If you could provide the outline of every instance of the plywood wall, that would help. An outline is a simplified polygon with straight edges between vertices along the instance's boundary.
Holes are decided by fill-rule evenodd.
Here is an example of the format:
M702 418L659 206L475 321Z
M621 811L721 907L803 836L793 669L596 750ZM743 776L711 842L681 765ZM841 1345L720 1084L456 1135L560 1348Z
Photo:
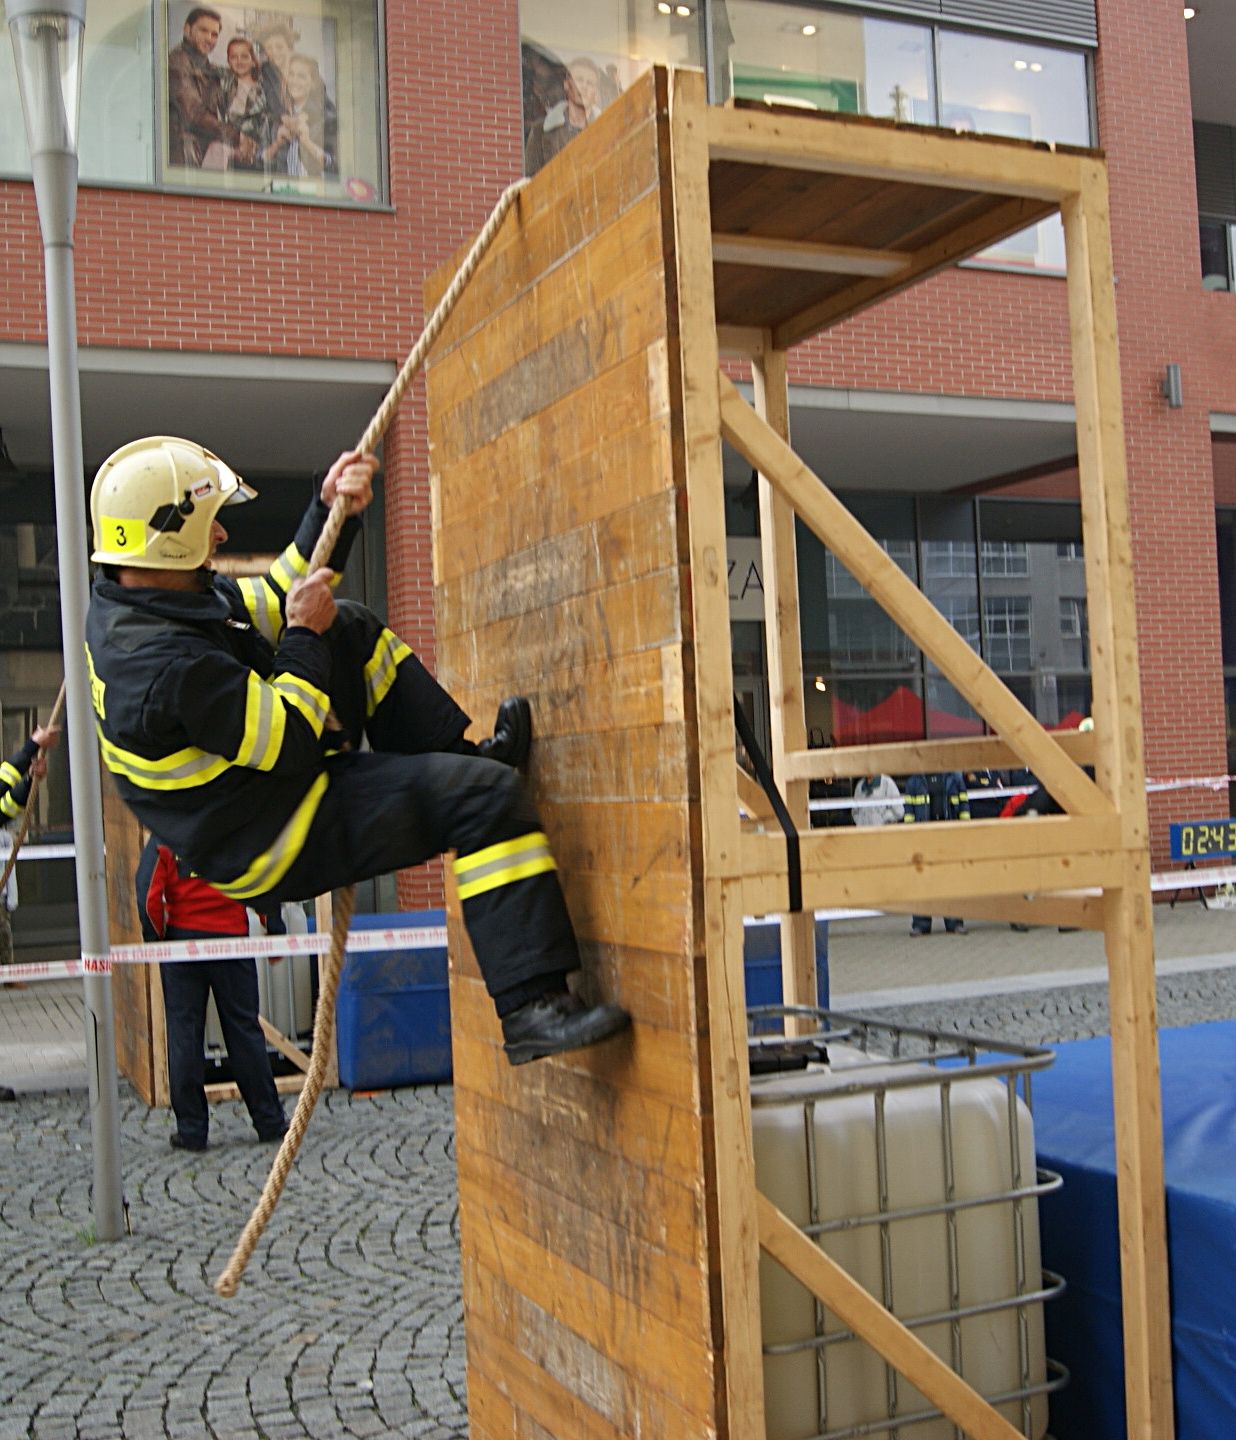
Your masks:
M530 696L537 728L530 779L556 853L593 995L620 1000L636 1018L632 1036L592 1050L511 1070L503 1058L498 1027L456 917L451 932L457 1135L472 1440L545 1435L568 1440L718 1435L718 1315L707 1093L698 865L698 781L690 756L690 614L670 210L664 73L644 77L531 183L463 300L428 369L439 674L486 733L497 702L511 692ZM446 285L449 267L430 283L430 304Z

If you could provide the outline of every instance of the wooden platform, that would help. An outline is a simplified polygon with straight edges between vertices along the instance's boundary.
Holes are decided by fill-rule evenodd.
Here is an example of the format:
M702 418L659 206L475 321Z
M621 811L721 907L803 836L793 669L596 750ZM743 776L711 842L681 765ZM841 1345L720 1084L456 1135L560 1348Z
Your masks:
M504 694L528 694L537 726L531 777L583 947L587 988L632 1010L633 1034L595 1050L511 1070L455 908L450 923L462 1254L473 1439L681 1436L757 1440L764 1435L757 1259L763 1245L974 1436L1007 1439L1016 1432L756 1193L752 1162L742 965L743 913L789 908L785 837L740 824L739 798L762 810L736 766L721 451L722 436L760 471L774 771L801 834L804 911L783 918L786 995L815 996L810 906L898 904L947 895L951 914L1064 915L1106 928L1113 981L1131 1435L1170 1437L1171 1412L1145 804L1104 169L1096 154L865 121L705 105L702 75L652 70L530 182L458 307L427 370L439 669L445 683L484 725ZM1059 208L1067 231L1096 725L1095 736L1050 737L790 449L785 348ZM796 512L990 723L999 738L904 747L922 769L957 768L997 754L1035 769L1066 808L1052 822L809 835L805 786L814 774L865 774L876 751L809 751L805 742L793 532ZM723 350L752 357L755 405L749 407L719 366ZM426 287L432 304L454 273L448 265ZM1099 887L1097 900L1051 893Z

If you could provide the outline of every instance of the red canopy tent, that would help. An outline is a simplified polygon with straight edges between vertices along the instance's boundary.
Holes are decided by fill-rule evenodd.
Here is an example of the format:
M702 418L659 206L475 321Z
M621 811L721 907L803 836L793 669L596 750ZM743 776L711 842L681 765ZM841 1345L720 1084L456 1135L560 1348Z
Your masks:
M839 744L875 743L924 738L924 710L922 698L907 686L899 685L889 695L866 711L839 699L833 701L833 731ZM927 707L928 734L935 738L979 735L983 733L982 721L972 716L961 716L933 707Z

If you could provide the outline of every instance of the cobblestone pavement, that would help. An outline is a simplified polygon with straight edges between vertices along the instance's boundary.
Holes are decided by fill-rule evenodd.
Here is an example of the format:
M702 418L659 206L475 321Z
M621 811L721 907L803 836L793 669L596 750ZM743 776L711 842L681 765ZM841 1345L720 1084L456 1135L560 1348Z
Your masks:
M133 1236L117 1244L92 1244L88 1191L92 1175L84 1092L34 1093L0 1110L0 1440L149 1440L238 1440L397 1436L415 1440L462 1440L467 1435L450 1089L423 1087L359 1099L338 1091L324 1095L280 1204L235 1298L223 1301L211 1289L261 1188L273 1151L254 1142L244 1111L234 1103L215 1107L211 1149L192 1157L169 1149L169 1112L150 1111L125 1088L122 1103L122 1163Z
M361 1098L339 1091L324 1095L278 1209L234 1300L223 1301L211 1289L260 1190L273 1152L254 1143L243 1107L229 1102L213 1110L211 1149L199 1156L170 1150L170 1113L149 1110L124 1086L121 1093L122 1165L133 1235L119 1244L92 1244L89 1199L91 1164L86 1096L82 1088L29 1090L0 1114L0 1440L334 1440L338 1437L467 1440L450 1088L422 1087ZM1106 986L1093 982L1098 937L975 927L969 937L905 941L904 921L876 922L860 934L835 936L839 997L864 991L882 1018L1037 1043L1105 1033ZM1159 952L1171 957L1158 985L1163 1025L1236 1017L1236 916L1160 915ZM23 1024L33 1026L37 1006L27 990ZM48 1074L63 1063L54 1044Z

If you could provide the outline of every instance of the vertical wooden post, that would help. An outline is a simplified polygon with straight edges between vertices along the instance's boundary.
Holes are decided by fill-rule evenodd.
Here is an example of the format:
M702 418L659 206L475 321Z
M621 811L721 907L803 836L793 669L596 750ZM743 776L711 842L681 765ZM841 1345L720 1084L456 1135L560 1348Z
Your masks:
M786 753L806 749L801 633L796 561L795 517L791 505L760 474L759 481L759 507L765 592L765 629L768 663L772 766L794 823L801 831L809 828L808 783L784 781ZM780 922L782 990L784 1004L810 1006L818 1002L814 914L810 908L799 913L783 915ZM752 359L755 410L788 445L790 438L787 352L773 348L770 332L761 353Z
M1169 1440L1173 1433L1170 1318L1152 920L1140 696L1122 406L1106 177L1100 163L1084 165L1082 189L1061 206L1065 229L1094 699L1097 782L1120 810L1125 848L1122 887L1104 895L1106 948L1108 957L1114 1106L1121 1252L1127 1429L1130 1440Z
M715 1202L722 1332L718 1337L719 1433L745 1440L763 1440L764 1419L754 1155L751 1129L743 960L742 864L734 758L733 685L717 374L719 361L714 302L704 78L699 72L675 71L670 74L671 149L682 375L682 405L695 661L695 724L697 728L703 870L702 895L708 1016L707 1039L713 1125L710 1186Z

